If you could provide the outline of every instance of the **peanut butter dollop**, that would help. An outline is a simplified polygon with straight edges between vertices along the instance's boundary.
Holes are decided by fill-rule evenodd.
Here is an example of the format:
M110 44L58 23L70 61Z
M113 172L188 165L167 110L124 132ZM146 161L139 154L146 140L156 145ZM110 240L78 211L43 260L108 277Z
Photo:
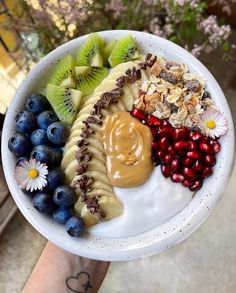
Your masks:
M139 186L145 182L149 177L154 167L151 158L151 143L153 138L149 128L134 118L130 116L130 114L126 112L117 112L106 117L106 118L101 129L103 137L104 148L106 152L107 175L112 186L127 188Z

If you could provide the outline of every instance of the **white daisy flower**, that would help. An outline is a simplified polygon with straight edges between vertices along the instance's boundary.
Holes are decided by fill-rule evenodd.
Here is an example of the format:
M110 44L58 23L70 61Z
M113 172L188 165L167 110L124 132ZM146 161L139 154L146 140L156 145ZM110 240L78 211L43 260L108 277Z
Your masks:
M216 137L218 137L224 135L227 131L227 121L223 114L218 111L214 109L207 109L200 115L199 124L200 125L198 125L201 130L203 134L214 139Z
M30 190L31 192L34 190L40 190L44 188L42 187L45 187L47 183L46 176L48 173L48 167L44 164L41 163L32 158L31 157L29 161L26 160L21 162L20 163L15 169L15 178L18 185L21 189Z

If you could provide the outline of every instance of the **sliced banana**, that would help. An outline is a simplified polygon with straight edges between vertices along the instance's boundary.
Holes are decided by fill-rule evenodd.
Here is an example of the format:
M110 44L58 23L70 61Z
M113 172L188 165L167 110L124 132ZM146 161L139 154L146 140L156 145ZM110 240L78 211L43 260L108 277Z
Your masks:
M66 153L64 152L63 158L61 163L61 167L63 171L65 170L70 163L71 162L76 159L76 153L79 149L80 148L76 145L75 145L71 147L66 151Z
M91 158L93 159L90 161L89 160L88 166L88 170L93 171L91 170L96 170L101 172L105 174L106 174L106 167L105 163L95 158Z
M94 170L92 171L87 171L85 174L89 176L94 178L94 180L100 181L107 184L110 184L108 179L107 175L99 171L94 171Z
M78 166L78 164L77 160L73 160L73 162L72 160L64 171L66 180L66 183L70 185L73 179L76 175L76 170Z
M93 188L91 192L86 193L86 195L90 197L99 195L101 196L105 196L103 195L108 196L114 197L114 193L112 192L106 191L108 190L101 189L97 189Z
M115 197L103 196L102 197L98 199L99 209L102 213L104 216L104 220L106 220L107 221L119 216L123 213L123 206L119 200ZM99 219L97 214L92 214L89 210L86 205L84 205L81 210L81 216L83 219L87 227L93 226L99 222ZM76 209L80 210L80 206L77 207L77 202L76 204Z
M92 187L95 189L101 189L106 190L112 193L113 193L113 189L111 185L109 184L111 183L107 184L100 181L95 180L93 183Z

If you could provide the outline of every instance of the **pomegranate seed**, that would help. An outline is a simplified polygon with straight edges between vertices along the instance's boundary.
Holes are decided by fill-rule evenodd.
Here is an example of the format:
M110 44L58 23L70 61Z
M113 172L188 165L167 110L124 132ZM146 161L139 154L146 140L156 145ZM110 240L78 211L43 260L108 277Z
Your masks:
M193 150L192 151L197 150L197 146L196 142L191 140L192 141L188 141L188 150L191 150L189 151Z
M158 142L156 141L152 141L152 149L157 150L158 148Z
M173 161L173 156L170 154L166 154L164 157L164 163L168 165L172 163L171 162Z
M201 142L199 145L200 150L205 153L209 154L213 152L212 147L208 144L204 142Z
M163 119L164 120L160 120L162 121L162 126L171 126L171 125L168 121Z
M165 152L161 150L158 150L156 153L157 157L160 158L164 158L165 154Z
M199 179L197 180L195 180L191 186L188 188L192 191L196 191L200 189L201 189L202 185L203 185L203 181Z
M179 182L177 183L182 182L184 181L184 176L179 173L172 173L171 176L171 180L174 182Z
M187 149L188 145L189 144L185 141L183 140L179 140L181 141L178 141L174 143L174 147L177 151Z
M189 134L189 138L190 136L191 140L198 142L202 140L201 139L203 138L203 136L200 132L196 131L190 131Z
M160 126L158 131L158 135L161 137L166 137L164 136L172 137L173 129L172 127L168 126Z
M213 172L211 168L212 167L207 166L205 167L204 167L201 173L201 177L204 179L208 177L213 174Z
M204 162L208 165L213 166L216 164L216 159L214 155L207 154L204 158Z
M189 167L184 167L183 170L183 175L188 179L192 179L192 181L195 177L196 179L197 173L197 172L192 169L188 168Z
M182 183L185 187L189 187L193 185L194 182L191 180L185 179Z
M131 116L141 121L141 120L145 120L146 116L146 115L142 110L135 108L133 108L130 113Z
M169 141L167 137L162 137L159 141L159 146L161 150L166 151L168 149L169 145Z
M155 127L153 126L159 127L161 124L161 120L158 118L152 115L148 115L145 121L148 126L150 126Z
M169 146L167 151L169 151L167 152L173 156L175 155L175 150L173 146Z
M158 133L156 129L152 128L150 128L151 134L152 132L153 137L157 137Z
M171 172L170 166L164 165L162 165L161 168L162 173L165 178L166 176L166 178L170 176Z
M203 165L201 161L199 160L198 160L193 164L192 168L193 170L198 172L202 170Z
M220 152L221 148L221 147L220 143L215 140L210 140L210 142L209 142L213 149L215 153L216 153Z
M209 138L205 136L203 136L201 141L208 144L209 142Z
M171 169L171 171L176 172L178 172L180 169L181 165L179 159L175 158L177 159L172 160L171 165L170 163Z
M197 160L201 158L201 156L200 152L196 151L191 151L187 152L187 157Z
M193 159L186 157L188 158L184 158L182 163L184 167L185 166L188 167L192 166L192 165L195 161Z
M173 139L176 140L186 139L188 135L189 131L188 131L187 127L183 127L179 128L175 128L173 132Z

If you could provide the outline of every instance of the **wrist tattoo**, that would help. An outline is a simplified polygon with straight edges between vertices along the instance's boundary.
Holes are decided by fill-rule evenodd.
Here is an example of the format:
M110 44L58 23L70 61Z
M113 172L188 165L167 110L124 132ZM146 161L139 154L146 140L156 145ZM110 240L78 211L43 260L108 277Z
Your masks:
M71 276L66 279L66 285L69 290L73 292L80 293L88 293L89 291L92 287L90 280L91 279L90 275L86 272L81 271L75 276Z

